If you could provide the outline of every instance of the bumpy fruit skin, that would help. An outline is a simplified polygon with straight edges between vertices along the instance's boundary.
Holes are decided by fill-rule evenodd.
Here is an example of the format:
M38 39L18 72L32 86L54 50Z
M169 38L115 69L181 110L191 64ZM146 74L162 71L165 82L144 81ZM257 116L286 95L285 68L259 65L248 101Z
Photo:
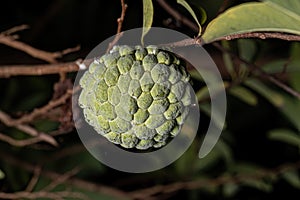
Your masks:
M113 143L120 145L125 148L134 148L142 150L148 149L153 147L158 148L163 146L179 133L186 118L189 113L189 108L191 104L192 94L192 89L189 83L190 77L185 67L185 62L180 59L174 54L168 51L160 49L152 45L145 48L140 46L132 47L125 45L123 46L115 46L110 52L95 60L90 64L89 68L80 79L80 83L82 90L79 99L79 104L83 111L85 119L97 132L105 137Z

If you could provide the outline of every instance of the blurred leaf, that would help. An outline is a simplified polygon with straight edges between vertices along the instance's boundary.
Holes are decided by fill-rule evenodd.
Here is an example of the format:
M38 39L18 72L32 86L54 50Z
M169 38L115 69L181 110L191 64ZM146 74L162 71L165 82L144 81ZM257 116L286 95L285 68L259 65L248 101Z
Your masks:
M223 120L222 121L223 115L223 113L217 112L215 112L213 118L211 119L215 124L217 127L221 128L226 129L226 121L224 125L224 127L222 122ZM200 111L204 112L208 117L211 117L211 107L209 103L204 103L204 102L199 105Z
M291 185L296 188L300 189L300 177L298 172L296 171L288 171L283 174L282 175L283 178Z
M141 39L141 43L144 44L144 38L146 34L147 34L150 29L152 25L154 12L153 7L152 0L143 0L143 29Z
M300 135L290 130L284 129L275 129L277 130L273 130L268 133L268 137L271 139L287 143L291 145L294 145L299 147L300 149Z
M265 180L261 179L251 179L252 175L254 175L254 176L258 174L261 168L261 167L258 166L252 163L243 162L239 162L234 165L232 165L231 169L230 169L232 173L236 174L240 174L242 176L244 175L250 178L244 178L240 180L242 185L244 185L252 187L266 192L270 192L272 189L272 185L270 181L271 179L267 182ZM272 178L271 176L268 178Z
M253 59L257 51L257 47L254 40L248 39L239 39L237 42L239 52L239 56L243 59L249 62L251 62Z
M191 70L189 72L192 78L199 81L203 82L204 81L203 78L199 72L195 69Z
M211 168L216 165L218 161L222 158L222 155L220 151L215 148L213 148L212 151L210 151L208 155L203 158L197 160L194 165L194 169L197 171L201 171L206 169L207 170Z
M220 139L216 145L216 147L214 148L216 148L220 151L223 158L227 165L230 166L233 162L233 156L232 151L230 147L227 143L224 142L224 140Z
M297 129L299 132L300 130L300 101L297 99L293 97L289 96L285 94L286 95L282 95L283 99L284 97L284 106L283 104L280 108L280 110L289 120Z
M254 90L264 97L271 103L275 106L279 108L279 109L300 132L300 119L299 121L300 115L300 101L297 99L286 94L281 94L278 92L272 89L266 85L259 81L254 79L247 79L249 80L245 81L245 85L246 85Z
M5 178L5 176L4 172L0 169L0 180Z
M41 105L41 103L47 100L48 96L46 92L35 92L33 93L28 95L22 98L22 101L19 102L18 105L17 105L13 108L18 111L22 110L25 111L31 110Z
M243 179L242 181L243 185L246 185L257 189L265 192L271 192L273 189L273 187L271 183L268 183L263 180L259 179L255 180L257 179Z
M285 70L286 73L289 73L300 72L299 61L295 60L281 60L279 59L272 62L268 63L263 66L262 67L265 72L272 73L281 73Z
M277 0L266 0L262 2L254 2L241 4L237 6L231 8L227 10L212 21L208 25L202 37L205 43L209 43L219 39L225 36L244 33L253 32L266 31L291 33L292 34L300 34L300 0L291 0L287 1Z
M202 30L201 25L199 22L195 13L188 3L184 0L177 0L177 3L181 5L187 9L188 11L192 16L197 24L199 28L199 31L198 36L201 35Z
M207 98L209 98L209 93L208 88L209 87L205 86L203 87L196 92L196 96L199 102L200 101L201 101Z
M223 59L223 61L225 65L227 71L230 75L232 79L235 79L237 77L236 70L235 72L233 61L230 54L228 52L224 51L222 55ZM221 42L222 46L227 49L230 49L230 45L229 41L224 41L226 40L222 41Z
M223 190L222 191L224 196L228 198L231 197L232 197L237 193L239 189L239 185L238 185L234 183L227 183L223 186Z
M277 107L279 107L283 106L284 102L282 95L281 95L264 84L260 81L255 79L249 79L244 82L244 84L247 86L251 88L257 92L265 98L270 102Z
M300 80L299 82L300 74L300 66L299 68L300 61L298 60L286 61L288 60L278 60L280 61L276 61L266 64L263 68L266 72L271 73L278 73L282 72L285 68L286 73L288 73L289 78L289 82L292 87L298 91L300 91ZM300 101L296 98L286 94L282 94L281 96L283 99L283 105L279 106L280 109L283 114L289 119L291 123L293 123L296 128L300 131Z
M95 192L87 191L81 188L72 187L72 191L74 192L78 192L87 196L89 198L87 199L94 200L116 200L116 197L111 196L103 194L102 194L99 192ZM67 199L75 199L73 198L64 198ZM122 198L118 198L121 200L122 200Z
M254 93L253 93L249 90L243 87L239 86L234 86L236 87L230 88L229 93L234 96L238 98L248 104L254 106L257 104L257 98Z
M198 159L196 159L197 155L197 151L198 145L194 144L192 144L188 149L174 164L176 172L181 175L186 175L193 172L190 167L187 167L187 162L188 164L188 166L193 166L196 161L197 163Z
M57 129L59 125L59 122L57 122L46 120L38 120L40 121L36 121L34 124L35 128L40 131L47 132L52 131Z
M300 61L300 42L293 42L292 44L291 42L290 56L290 60Z
M299 93L300 91L300 73L294 72L295 73L290 73L289 76L289 82L292 88L298 91ZM300 65L299 68L300 70Z
M240 174L252 174L256 172L260 169L260 167L252 163L240 162L238 163L234 163L236 164L232 166L230 170L235 173Z

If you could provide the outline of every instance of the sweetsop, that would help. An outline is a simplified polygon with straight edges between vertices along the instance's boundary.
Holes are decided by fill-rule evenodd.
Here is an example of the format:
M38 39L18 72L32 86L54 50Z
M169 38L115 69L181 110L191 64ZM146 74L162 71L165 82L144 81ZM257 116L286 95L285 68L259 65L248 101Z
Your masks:
M192 98L192 89L189 83L191 77L186 70L184 61L169 51L161 49L151 45L144 48L140 46L133 47L125 45L120 46L116 46L108 53L99 58L95 59L80 79L79 83L82 88L79 98L79 104L83 111L85 120L100 134L113 143L120 145L125 148L134 148L142 150L152 148L158 148L163 146L179 133L188 114Z

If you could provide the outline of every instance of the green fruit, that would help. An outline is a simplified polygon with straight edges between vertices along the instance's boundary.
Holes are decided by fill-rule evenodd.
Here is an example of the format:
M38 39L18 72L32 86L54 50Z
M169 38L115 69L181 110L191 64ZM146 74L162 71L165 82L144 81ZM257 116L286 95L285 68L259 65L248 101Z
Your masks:
M116 46L108 53L91 63L88 70L84 73L79 82L82 88L79 98L79 104L83 111L85 119L97 132L105 137L111 142L126 148L133 148L144 150L151 148L159 148L164 146L179 133L189 113L189 108L192 102L192 88L189 83L191 77L186 70L184 61L171 52L164 50L152 45L145 48L140 46L132 47L125 45L121 46Z

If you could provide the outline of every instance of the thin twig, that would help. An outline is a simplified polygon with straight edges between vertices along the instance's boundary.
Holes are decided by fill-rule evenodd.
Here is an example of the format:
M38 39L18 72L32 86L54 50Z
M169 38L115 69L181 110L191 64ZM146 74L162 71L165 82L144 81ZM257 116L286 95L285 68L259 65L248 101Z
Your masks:
M38 132L37 130L33 128L28 125L22 124L15 124L13 119L7 114L4 112L0 110L0 121L9 127L14 127L30 135L38 138L54 146L58 146L58 144L54 138L53 137L42 132ZM12 142L13 144L13 140L9 140L8 138L3 137L3 135L2 134L2 138L4 138L8 141Z
M38 142L42 141L44 140L39 137L35 137L27 139L19 140L17 140L13 138L6 135L7 134L0 133L0 140L5 142L13 146L20 147L28 146L34 144Z
M254 173L248 174L241 174L230 176L227 175L218 177L213 179L196 180L183 182L177 182L164 185L159 185L131 192L130 194L137 199L144 199L155 195L167 193L171 193L180 190L192 190L202 188L209 186L218 186L222 185L226 183L241 183L246 182L250 180L259 180L265 178L279 175L291 170L296 170L300 168L300 161L288 164L284 164L280 166L273 169L261 169Z
M44 198L56 200L59 199L64 199L68 197L70 198L81 199L89 199L87 196L81 193L77 192L68 191L50 192L42 191L32 192L23 191L19 192L9 193L0 192L0 199L33 199Z
M27 44L20 41L14 40L16 39L12 36L0 36L0 43L19 50L24 52L33 57L45 61L49 63L58 63L57 59L68 53L75 52L73 51L78 51L80 48L80 46L77 46L73 48L69 48L60 52L49 52L35 48Z
M1 33L0 34L0 43L19 50L24 52L33 57L45 61L49 63L58 63L57 59L62 57L63 55L77 51L80 49L80 45L73 48L69 48L65 50L56 52L49 52L35 48L25 43L16 40L17 37L14 35L10 35L18 31L24 30L25 29L29 27L26 25L20 25L22 26L17 26L5 31Z
M34 188L39 179L41 171L41 167L39 166L37 166L34 168L33 175L27 186L25 190L27 192L31 192Z
M58 106L63 104L72 96L73 92L72 90L68 90L66 93L59 98L54 100L49 101L46 105L40 108L38 108L34 109L31 113L24 115L18 119L13 120L13 123L16 124L22 124L27 123L32 121L37 117L46 113L52 109Z
M10 35L17 32L24 30L29 28L29 26L25 24L17 26L16 26L0 33L0 35Z
M250 67L249 71L253 74L257 76L259 76L268 80L288 93L292 95L300 100L300 93L297 91L296 91L287 85L274 78L273 76L269 74L264 71L258 66L243 59L229 50L223 47L219 44L217 43L213 43L214 46L220 50L224 52L228 53L239 61L249 66L251 66ZM255 72L257 73L254 73Z
M80 170L80 167L76 167L74 168L68 172L67 172L61 176L57 179L54 180L48 185L44 188L43 187L43 191L50 191L52 190L57 186L63 183L64 183L73 176L77 174Z
M121 15L117 20L118 25L117 29L117 33L112 42L110 42L108 47L106 51L107 52L109 52L116 43L118 42L122 35L121 30L122 32L122 28L123 22L125 18L126 11L128 6L125 2L125 0L121 0L121 6L122 10L121 11Z
M287 85L283 83L277 79L275 77L271 76L263 71L261 69L260 73L261 71L261 76L266 78L268 80L276 85L288 93L298 98L299 101L300 99L300 93Z
M184 16L172 7L164 0L157 0L157 1L162 8L164 9L171 15L179 22L180 22L188 27L192 30L198 33L199 31L199 27L189 19L188 18Z
M77 178L71 177L73 178L68 179L65 183L70 185L76 187L92 192L95 192L104 194L120 199L132 199L132 197L125 192L116 188L104 185L94 183L84 180ZM18 159L13 156L3 152L0 152L0 157L7 163L14 166L19 167L26 171L33 172L36 165L34 165L28 162L24 161ZM46 177L52 180L55 180L64 175L62 174L48 170L44 170L41 172L41 176Z
M54 64L33 65L18 65L0 66L0 78L8 78L12 76L29 76L27 75L36 76L54 74L58 74L62 72L64 73L75 72L79 70L80 69L78 63L79 62L81 62L81 58L80 60L73 62L62 63Z
M1 37L0 38L0 43L19 50L24 52L32 56L32 57L40 59L50 63L57 63L56 57L57 58L59 54L55 53L52 53L37 49L25 43L15 40L15 38L11 36L3 36Z
M300 41L300 35L296 35L276 32L277 33L267 32L249 32L251 33L247 33L235 34L226 36L218 38L217 40L229 40L245 38L251 38L268 39L279 39L289 41Z

